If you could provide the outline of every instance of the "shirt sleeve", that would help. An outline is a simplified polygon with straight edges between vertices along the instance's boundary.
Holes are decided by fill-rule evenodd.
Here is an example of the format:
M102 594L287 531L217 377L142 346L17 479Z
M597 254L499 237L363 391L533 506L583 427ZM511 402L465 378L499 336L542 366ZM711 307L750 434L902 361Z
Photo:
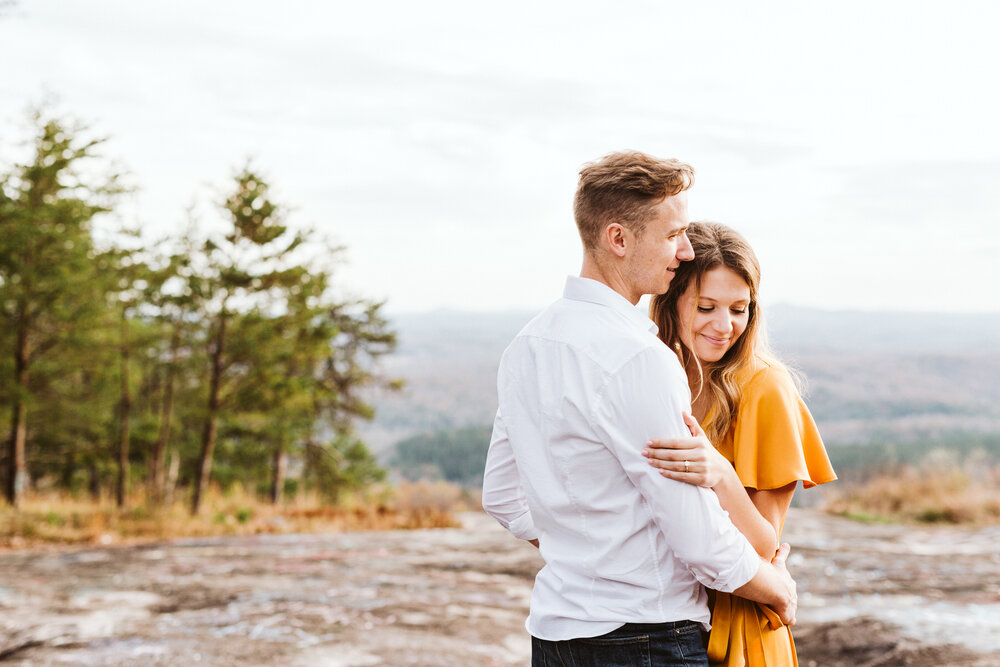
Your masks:
M663 478L640 453L649 439L690 436L682 417L682 411L690 411L690 393L682 371L667 349L647 348L610 375L595 409L594 427L640 493L647 508L670 548L699 582L710 588L725 592L732 592L752 579L760 566L760 559L746 538L735 528L712 490Z
M528 505L504 422L498 409L496 415L485 468L482 497L483 508L514 536L526 540L537 539L537 532Z
M775 489L802 480L804 489L835 480L835 475L814 420L801 398L790 376L782 369L767 367L760 371L744 386L733 433L733 465L744 486L760 490Z

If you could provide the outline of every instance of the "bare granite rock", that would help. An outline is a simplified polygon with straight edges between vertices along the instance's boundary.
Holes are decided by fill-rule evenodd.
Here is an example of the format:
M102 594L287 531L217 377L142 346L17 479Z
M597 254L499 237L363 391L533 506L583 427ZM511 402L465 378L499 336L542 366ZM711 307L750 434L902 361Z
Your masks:
M0 552L0 662L14 666L82 665L125 666L191 665L360 667L367 665L485 666L529 664L530 646L524 627L532 579L542 562L535 548L513 539L484 514L467 514L460 529L312 535L279 535L178 540L144 546ZM794 631L802 666L977 666L1000 664L1000 526L980 530L863 525L811 511L792 509L784 538L794 546L790 566L800 586L800 622Z

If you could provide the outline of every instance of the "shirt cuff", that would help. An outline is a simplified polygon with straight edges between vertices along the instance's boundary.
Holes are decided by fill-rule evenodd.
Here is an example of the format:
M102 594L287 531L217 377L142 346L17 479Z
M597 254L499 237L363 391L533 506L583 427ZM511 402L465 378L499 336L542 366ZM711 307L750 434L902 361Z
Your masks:
M537 533L530 512L526 512L510 522L508 529L511 534L520 539L527 540L532 540L537 539Z
M715 581L707 585L709 588L723 592L730 593L747 583L756 575L760 567L761 559L748 541L744 540L744 549L739 559L729 568L720 572Z

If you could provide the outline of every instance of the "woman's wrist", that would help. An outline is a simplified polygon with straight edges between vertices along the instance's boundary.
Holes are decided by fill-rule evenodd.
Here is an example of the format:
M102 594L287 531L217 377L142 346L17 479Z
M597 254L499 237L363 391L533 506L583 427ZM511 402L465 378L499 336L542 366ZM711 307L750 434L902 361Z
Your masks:
M734 468L728 465L724 467L720 480L711 488L717 492L724 491L743 490L743 485L738 476Z

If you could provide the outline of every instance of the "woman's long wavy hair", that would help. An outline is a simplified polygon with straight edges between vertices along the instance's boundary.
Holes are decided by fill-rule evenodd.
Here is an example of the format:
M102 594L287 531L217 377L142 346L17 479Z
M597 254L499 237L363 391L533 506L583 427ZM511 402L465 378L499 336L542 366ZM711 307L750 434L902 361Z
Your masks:
M758 301L760 278L759 262L748 242L736 231L722 224L710 222L699 222L689 225L687 232L696 257L691 261L683 262L676 271L668 292L652 298L649 315L659 328L658 337L677 353L686 371L697 370L700 385L693 393L695 398L703 391L710 392L710 411L712 418L705 428L708 439L717 445L725 437L736 418L740 396L740 387L736 379L743 370L761 361L773 366L784 367L770 350ZM726 267L744 279L750 290L747 326L743 333L718 362L704 363L682 342L678 306L680 298L690 288L695 290L691 308L696 308L703 274L719 267Z

